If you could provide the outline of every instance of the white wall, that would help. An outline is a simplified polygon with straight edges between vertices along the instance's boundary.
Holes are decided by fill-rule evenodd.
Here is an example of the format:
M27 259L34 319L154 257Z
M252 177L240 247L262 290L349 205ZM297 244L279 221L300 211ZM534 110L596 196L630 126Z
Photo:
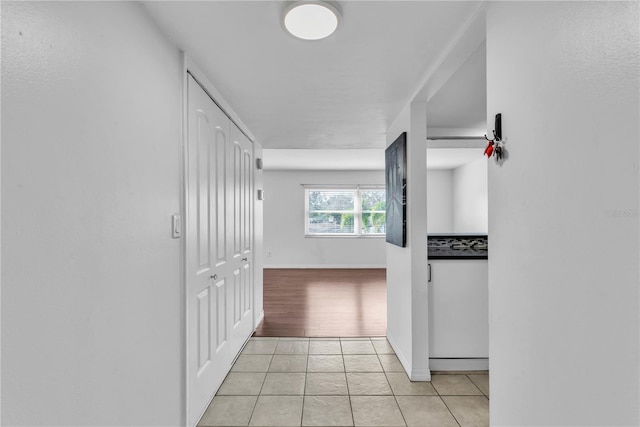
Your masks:
M264 220L265 234L264 259L266 268L285 267L289 268L366 267L386 267L385 255L384 238L304 238L304 189L301 184L371 184L384 185L384 171L296 171L266 170L264 174L266 195ZM444 169L442 170L427 170L427 228L429 233L454 233L454 170ZM467 189L474 184L461 184L460 188ZM485 221L486 219L486 184L485 186ZM473 171L464 178L473 177Z
M637 2L490 2L487 14L488 124L496 113L502 113L507 158L502 166L489 162L489 233L491 241L489 264L491 398L491 425L502 426L639 426L639 204L640 180L638 172L639 150L639 11Z
M427 279L427 247L426 243L427 227L427 192L424 184L428 179L426 171L426 102L414 101L408 104L394 121L387 131L387 146L391 145L402 132L407 132L407 179L406 202L407 216L406 226L407 240L405 248L386 243L387 274L387 337L411 380L430 380L428 337L428 299L426 283Z
M441 169L427 170L427 229L429 234L436 233L487 233L488 223L487 160L483 158L463 165L453 169Z
M386 264L385 259L385 237L352 238L305 237L305 205L303 184L371 184L384 185L384 171L288 171L266 170L264 176L265 199L264 204L264 268L321 268L340 267L344 268L359 267L384 268Z
M453 230L453 173L452 169L432 170L427 169L427 181L426 185L427 191L427 233L451 233Z
M487 173L488 161L490 162L494 159L487 160L485 157L468 163L453 169L453 232L462 234L469 233L487 233L488 227L488 186Z
M180 240L170 239L171 214L180 210L181 118L181 62L178 50L167 43L139 4L123 2L2 2L2 425L178 425L183 421L182 296L180 265Z

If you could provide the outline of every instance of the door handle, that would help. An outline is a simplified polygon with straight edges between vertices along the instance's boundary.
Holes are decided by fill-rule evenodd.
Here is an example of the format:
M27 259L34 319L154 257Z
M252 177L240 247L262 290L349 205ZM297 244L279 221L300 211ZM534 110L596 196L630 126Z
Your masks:
M242 257L241 261L246 261L244 262L248 261L248 258L247 257L243 258Z
M215 274L211 276L210 279L216 280L218 277L218 276L219 275Z
M428 267L427 271L428 275L428 281L429 283L433 280L432 279L431 264L429 263L428 262Z

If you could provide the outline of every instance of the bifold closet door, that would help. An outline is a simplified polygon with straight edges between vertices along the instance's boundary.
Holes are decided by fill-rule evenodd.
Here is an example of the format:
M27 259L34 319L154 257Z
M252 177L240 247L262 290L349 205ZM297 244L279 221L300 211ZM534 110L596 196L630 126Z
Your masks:
M227 204L232 225L231 259L233 264L231 285L229 295L231 299L230 303L231 347L234 353L240 350L242 346L253 330L253 308L254 304L253 293L253 190L253 148L251 142L232 122L230 126L231 152L229 157L231 174L230 181L230 197Z
M189 425L195 425L227 373L236 352L231 339L232 325L228 319L235 309L230 305L236 285L236 263L233 255L234 231L233 218L229 217L233 209L229 206L234 197L234 188L229 185L232 175L230 157L233 153L230 137L230 121L193 78L188 76L188 133L187 140L185 236L186 257L187 363L187 408Z

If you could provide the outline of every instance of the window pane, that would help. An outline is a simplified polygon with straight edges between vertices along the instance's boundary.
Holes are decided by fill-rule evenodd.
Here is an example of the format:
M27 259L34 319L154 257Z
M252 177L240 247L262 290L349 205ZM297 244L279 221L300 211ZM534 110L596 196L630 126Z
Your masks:
M354 234L354 218L353 214L337 213L309 213L308 233L313 234Z
M362 208L363 211L374 210L386 210L386 193L384 189L376 190L361 190Z
M355 190L309 190L309 208L311 211L318 210L343 211L354 211Z
M362 227L361 234L386 234L386 214L383 210L383 212L362 212Z

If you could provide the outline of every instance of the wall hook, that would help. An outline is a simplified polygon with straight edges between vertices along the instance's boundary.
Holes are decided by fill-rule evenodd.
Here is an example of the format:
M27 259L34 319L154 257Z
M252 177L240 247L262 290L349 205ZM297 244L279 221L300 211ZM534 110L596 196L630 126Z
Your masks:
M502 134L501 117L501 113L497 113L495 117L494 129L493 132L494 138L497 142L502 140Z
M491 141L501 141L502 139L501 124L501 115L499 112L495 117L495 121L493 133L493 139L489 139L486 134L484 136L486 140Z
M489 139L485 133L484 138L489 142L484 152L484 153L489 159L492 155L495 156L497 161L501 160L503 155L503 149L500 143L498 143L502 140L501 127L501 115L499 112L495 117L495 125L493 131L493 139Z

